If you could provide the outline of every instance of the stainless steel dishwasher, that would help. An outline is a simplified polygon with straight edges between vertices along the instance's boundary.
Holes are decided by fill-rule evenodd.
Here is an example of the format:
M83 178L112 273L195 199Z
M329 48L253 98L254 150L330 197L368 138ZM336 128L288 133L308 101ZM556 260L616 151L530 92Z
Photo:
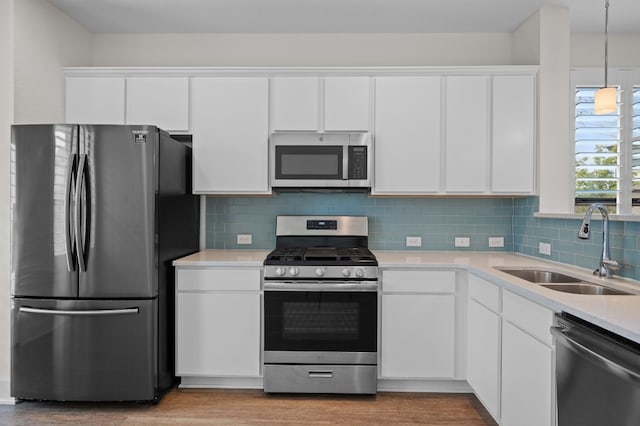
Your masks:
M556 314L554 325L551 330L555 338L556 354L556 379L558 426L589 426L593 425L630 426L640 425L640 345L566 313Z

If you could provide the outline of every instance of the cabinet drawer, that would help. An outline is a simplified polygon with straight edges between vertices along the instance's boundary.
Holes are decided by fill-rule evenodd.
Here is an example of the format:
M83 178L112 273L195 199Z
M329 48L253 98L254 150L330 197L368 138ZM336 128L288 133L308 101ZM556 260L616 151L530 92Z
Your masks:
M191 290L229 291L259 291L261 279L260 269L177 269L177 287L178 291Z
M511 292L505 290L503 294L503 318L508 321L517 326L539 340L550 346L552 345L552 338L550 330L553 320L553 311L526 299Z
M469 277L469 297L477 301L481 304L497 313L500 313L500 290L499 286L493 284L474 275L470 274Z
M455 271L437 271L415 270L385 270L382 274L382 288L384 292L407 292L430 293L451 293L455 292Z

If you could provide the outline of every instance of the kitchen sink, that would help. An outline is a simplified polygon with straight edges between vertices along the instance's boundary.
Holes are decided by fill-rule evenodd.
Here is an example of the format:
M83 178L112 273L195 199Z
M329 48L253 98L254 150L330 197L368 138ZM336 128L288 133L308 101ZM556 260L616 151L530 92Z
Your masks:
M584 280L557 272L543 270L521 269L499 269L501 271L533 283L576 283L581 282Z
M586 295L634 295L634 293L624 291L586 281L580 278L553 271L521 268L495 268L501 271L552 290L567 293Z
M578 284L542 284L541 286L557 291L568 293L587 295L634 295L631 293L590 283L583 282Z

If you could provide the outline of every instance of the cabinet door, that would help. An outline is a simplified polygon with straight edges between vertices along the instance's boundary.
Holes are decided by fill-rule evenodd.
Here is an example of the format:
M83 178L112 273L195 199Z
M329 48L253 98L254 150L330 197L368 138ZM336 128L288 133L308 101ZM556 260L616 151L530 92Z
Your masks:
M197 77L192 80L191 96L192 100L193 157L194 193L220 193L225 194L268 193L268 77Z
M381 341L381 376L387 378L450 378L454 376L455 347L455 295L413 294L387 294L382 296Z
M331 131L351 130L356 131L369 131L370 101L370 78L359 76L357 77L326 77L324 81L324 130Z
M189 130L189 77L133 77L127 79L126 91L127 97L126 124L154 125L168 131L176 131L185 132Z
M270 82L270 105L271 129L275 131L316 131L319 127L319 77L271 77Z
M65 119L67 123L90 124L125 124L125 79L118 77L67 77L65 83Z
M373 192L379 194L414 194L439 192L440 188L441 140L440 109L441 77L411 77L377 77L375 83L375 162Z
M260 376L260 295L256 293L213 293L192 292L178 294L176 324L176 374L184 376Z
M554 424L553 415L552 369L553 355L552 349L524 332L507 321L503 321L502 342L502 397L501 412L502 424L506 426L542 426Z
M498 314L490 310L473 299L470 299L468 307L467 352L467 379L479 400L494 418L499 418L499 390L500 368L500 318Z
M446 159L445 168L446 172L445 187L447 192L485 192L488 188L489 133L488 113L489 109L488 96L488 77L476 76L452 76L446 78Z
M526 75L522 76L494 76L493 81L493 107L492 170L492 192L521 193L533 193L535 188L534 182L535 172L535 85L534 76Z

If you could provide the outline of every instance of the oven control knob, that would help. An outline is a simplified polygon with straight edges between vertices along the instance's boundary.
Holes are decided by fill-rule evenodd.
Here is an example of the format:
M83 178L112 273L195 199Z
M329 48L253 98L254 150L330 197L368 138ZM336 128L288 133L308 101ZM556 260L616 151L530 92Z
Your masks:
M286 273L286 268L280 267L276 267L275 270L275 275L280 276L284 276Z
M315 269L315 273L316 275L321 277L322 276L325 274L325 269L321 267L319 267Z
M355 275L357 278L361 278L364 277L364 270L361 268L357 268L355 271Z
M345 277L349 277L351 274L351 270L349 268L345 268L342 272L342 275Z
M296 267L291 267L289 270L289 274L293 276L297 276L299 273L299 269Z

